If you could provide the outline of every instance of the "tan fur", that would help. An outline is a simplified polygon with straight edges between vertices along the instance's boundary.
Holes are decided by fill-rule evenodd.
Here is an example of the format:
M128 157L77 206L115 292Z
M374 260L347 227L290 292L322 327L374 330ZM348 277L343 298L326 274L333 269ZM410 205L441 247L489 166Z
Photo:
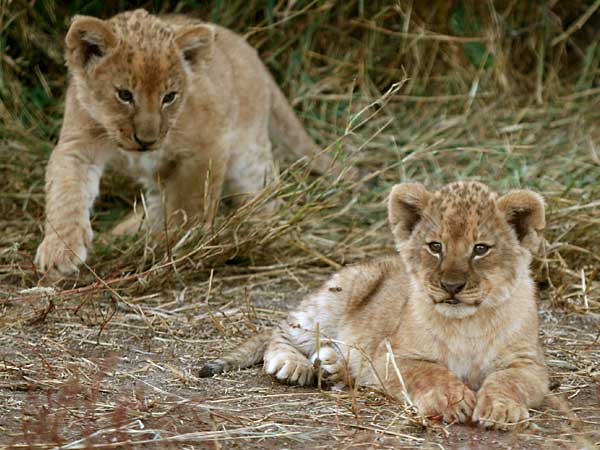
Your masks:
M147 227L151 230L160 229L164 217L177 224L199 220L209 223L224 189L237 202L244 201L277 178L272 156L268 128L299 156L315 156L317 149L255 51L241 37L226 29L180 16L155 17L142 10L120 14L106 21L91 17L75 16L66 38L66 57L71 77L67 93L64 119L59 141L51 156L46 173L46 212L45 237L37 251L36 262L39 269L55 275L72 273L85 258L93 236L89 212L98 193L99 180L106 165L111 159L146 186ZM118 234L139 230L143 213L139 212L114 230ZM339 168L325 155L316 155L311 166L318 172ZM119 96L126 90L133 95L130 101Z
M314 383L317 365L334 385L345 384L350 378L364 385L378 386L396 398L403 399L406 394L423 415L461 422L474 421L485 427L505 429L528 419L528 409L540 405L548 388L548 377L539 340L534 284L529 272L532 250L536 250L545 226L543 199L531 191L514 191L500 198L481 183L458 181L432 194L419 184L398 184L391 192L389 203L390 224L399 252L398 256L343 269L311 295L274 330L264 354L264 370L284 382L306 384ZM464 287L453 294L441 286L450 281L464 281ZM245 347L245 354L256 362L262 349ZM476 256L474 246L483 243L491 246L487 254ZM441 255L432 250L430 242L442 243ZM226 358L230 368L243 363ZM320 333L317 349L317 328Z

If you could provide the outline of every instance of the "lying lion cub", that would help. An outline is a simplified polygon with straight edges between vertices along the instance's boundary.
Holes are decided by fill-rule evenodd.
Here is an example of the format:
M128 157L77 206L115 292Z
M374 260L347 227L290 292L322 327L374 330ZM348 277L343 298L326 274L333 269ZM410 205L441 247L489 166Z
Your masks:
M300 307L271 332L258 336L223 358L208 363L199 373L204 376L238 367L246 367L264 359L264 370L283 382L303 385L314 384L318 366L329 383L344 384L351 378L361 384L377 386L399 399L408 397L423 415L461 422L474 421L485 427L504 429L528 418L528 409L540 405L548 389L548 375L539 341L534 282L528 272L533 253L538 250L545 224L543 199L533 191L517 190L500 197L479 182L456 182L430 194L421 184L403 183L394 187L389 198L389 219L398 250L399 256L343 269L301 303Z
M255 51L241 37L226 29L180 16L156 17L143 10L121 13L107 21L76 15L66 37L66 58L71 78L66 98L64 119L59 141L51 156L46 173L46 210L45 237L38 249L35 262L39 269L57 275L74 272L87 255L92 238L89 212L98 193L100 177L107 162L117 156L124 158L124 168L147 189L145 206L149 230L159 230L165 217L178 223L199 219L210 223L224 187L235 200L241 201L255 194L275 178L269 130L299 156L313 155L317 149ZM138 214L115 229L118 234L133 232L140 227L142 214ZM332 160L322 155L313 158L312 169L321 173L332 167Z

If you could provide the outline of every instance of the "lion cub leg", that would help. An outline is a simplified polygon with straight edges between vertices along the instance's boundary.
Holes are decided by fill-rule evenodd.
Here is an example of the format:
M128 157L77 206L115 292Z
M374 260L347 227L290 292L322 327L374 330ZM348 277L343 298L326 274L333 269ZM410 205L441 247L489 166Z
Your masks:
M265 372L276 377L280 381L285 383L302 385L313 385L317 381L319 371L321 371L321 379L336 389L340 389L346 385L347 374L343 360L338 353L332 346L325 344L311 353L310 357L291 342L284 332L278 330L273 333L273 339L268 346L264 356L264 368Z
M133 235L141 231L152 233L162 232L164 229L165 209L164 200L157 186L156 188L148 189L144 194L143 200L134 205L133 209L124 219L111 229L111 233L115 236L124 236Z
M51 154L46 171L46 214L44 238L37 250L35 263L40 272L45 272L51 280L77 272L79 266L87 259L87 251L91 243L93 235L90 219L90 211L99 191L99 182L105 165L112 155L112 150L90 140L70 138L65 142L60 141Z
M306 355L295 346L290 340L286 333L279 329L273 332L272 339L267 348L264 355L264 369L266 373L274 376L280 381L285 383L302 385L310 385L314 383L316 373L313 365Z
M142 226L144 216L143 212L136 209L127 215L125 219L112 228L111 233L116 236L124 236L136 234L140 230Z
M212 147L205 148L201 154L190 154L180 155L179 159L175 160L160 173L161 186L154 197L160 199L163 217L149 210L149 222L148 229L155 232L166 217L168 227L178 228L198 223L208 228L212 223L215 216L221 196L224 181L226 165L227 149L218 145ZM221 152L221 159L217 156Z
M548 389L548 380L547 369L541 364L532 361L528 364L495 372L487 377L477 395L477 402L472 419L484 427L505 430L512 428L521 423L525 424L529 416L528 408L540 406Z
M285 382L303 385L316 383L319 373L322 380L336 388L344 387L347 380L347 373L345 360L338 345L332 339L332 331L334 327L331 322L323 323L318 323L319 317L328 320L318 313L329 303L334 300L335 294L326 288L305 299L297 310L289 315L276 329L264 355L264 367L266 372Z
M445 367L438 364L424 361L399 360L398 365L408 392L409 397L420 413L429 418L440 418L449 423L455 422L464 423L470 421L476 402L476 394L455 375ZM405 398L400 381L393 375L394 379L386 386L397 399Z
M278 174L271 150L272 146L266 129L258 131L251 131L237 135L231 152L231 156L227 170L225 184L227 194L231 196L232 201L235 206L240 206L250 201L265 188L278 180ZM268 213L273 211L277 205L275 201L269 201L259 207L259 213L264 212Z
M320 369L322 374L322 379L335 390L339 390L345 387L348 383L349 371L348 373L346 361L343 356L331 345L324 344L319 350L315 350L310 359L314 367Z

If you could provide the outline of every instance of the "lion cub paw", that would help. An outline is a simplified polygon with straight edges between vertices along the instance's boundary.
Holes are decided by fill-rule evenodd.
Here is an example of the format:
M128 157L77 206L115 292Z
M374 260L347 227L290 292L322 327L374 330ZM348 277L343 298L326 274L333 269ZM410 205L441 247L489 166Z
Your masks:
M85 227L80 227L68 233L62 233L60 237L55 233L48 233L38 248L35 259L35 264L40 272L46 272L51 278L55 278L61 275L68 275L78 272L78 266L87 258L87 243L92 241L92 230Z
M343 359L339 355L332 347L324 346L319 351L314 353L310 359L315 369L320 368L322 373L322 379L334 390L341 390L347 385L347 373Z
M295 353L283 351L281 352L275 352L271 354L266 354L264 360L264 369L266 373L275 376L279 381L290 384L296 384L301 386L313 384L315 372L312 365L308 359L299 353Z
M445 422L450 423L456 422L463 423L468 422L472 415L476 402L476 395L471 389L459 382L441 386L433 386L413 399L419 411L426 417L441 417Z
M478 422L481 427L502 430L507 430L516 428L519 426L527 426L527 420L529 417L528 407L509 397L501 394L492 394L484 388L479 392L475 409L472 418L474 422Z

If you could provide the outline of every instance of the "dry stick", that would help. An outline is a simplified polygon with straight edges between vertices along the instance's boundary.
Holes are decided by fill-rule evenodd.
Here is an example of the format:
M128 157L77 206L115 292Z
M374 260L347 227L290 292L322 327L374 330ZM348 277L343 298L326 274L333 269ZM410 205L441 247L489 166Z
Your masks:
M217 425L212 412L210 411L209 410L209 414L211 425L212 430L215 434L214 439L214 445L216 449L217 450L221 450L221 446L219 442L218 436L216 433L218 432L217 427Z
M290 243L304 252L315 257L316 258L324 262L330 266L337 270L341 269L343 266L318 252L305 246L303 243L297 240L294 240Z
M332 144L328 148L336 144L345 137L352 134L352 132L371 120L373 118L386 106L396 93L401 89L408 79L405 78L393 84L381 97L380 97L364 107L351 117L347 125L343 136L339 138ZM380 108L376 110L361 121L356 124L354 124L356 120L362 116L367 111L375 105L380 105Z
M407 439L419 442L425 441L425 439L402 433L391 431L386 429L382 429L371 426L367 426L356 423L333 422L320 419L314 419L320 423L327 424L334 423L352 428L365 430L372 431L383 434L397 437L401 437ZM434 442L429 444L435 444Z
M391 361L398 379L402 387L402 393L405 399L409 406L416 409L416 408L409 395L404 380L395 360L395 356L391 347L390 343L388 339L386 339L385 344L387 351L386 357L387 361Z
M116 313L117 309L116 303L117 305L117 303L114 298L111 298L111 303L110 314L105 318L104 319L101 325L96 338L97 344L101 343L100 342L100 338L102 333L108 324L112 319Z
M480 42L488 42L490 39L486 37L468 37L448 35L440 34L428 31L422 33L400 32L391 30L377 26L370 22L366 22L358 20L351 20L350 23L357 26L385 34L387 35L408 38L414 38L418 40L429 40L447 42L465 43Z
M596 95L600 93L600 87L597 87L588 89L582 91L559 97L560 100L565 101L577 100L578 99Z
M317 357L315 361L317 366L317 385L319 390L321 390L322 372L321 368L320 351L321 347L320 334L320 322L316 322L316 351Z
M14 301L35 300L46 297L49 295L53 295L62 298L71 295L82 295L92 291L102 289L103 284L97 281L93 283L82 287L57 291L53 289L53 292L40 292L38 293L36 288L21 291L19 293L24 294L28 294L28 291L36 293L33 295L23 295L16 297L10 297L6 299L0 299L0 304ZM104 282L107 284L112 284L123 281L128 281L147 274L149 271L137 274L133 274L123 277L109 279ZM32 290L36 289L36 291Z
M467 94L459 94L437 95L423 96L413 95L395 94L391 100L392 103L401 102L432 103L440 102L441 103L467 99L471 96L468 92ZM308 99L315 99L326 102L353 101L353 94L310 94L302 97ZM572 96L576 98L594 95L600 92L600 88L595 88L587 91L583 91ZM482 92L477 94L479 98L485 97L486 98L497 96L497 93L491 92Z
M143 257L140 262L138 266L138 271L142 267L141 264L145 263L147 259L148 253L150 246L149 244L150 240L150 233L146 232L144 234L144 238ZM144 220L148 222L149 217L146 199L144 194L142 191L141 196L142 205L144 212L144 216L142 219L142 225Z
M573 33L582 27L585 23L600 6L600 0L596 0L576 22L571 25L568 29L556 38L551 41L551 46L554 46L566 39Z
M413 8L413 0L410 0L407 11L403 16L402 33L408 33L410 29L410 25ZM400 54L404 54L406 52L406 48L408 40L404 38L401 42ZM401 4L399 2L398 6L399 8Z
M309 11L312 6L319 3L319 0L314 0L307 5L301 10L288 15L282 19L267 26L259 27L252 27L249 32L244 34L244 38L248 39L249 37L258 32L268 31L281 25Z
M362 143L358 149L358 152L362 150L368 145L387 128L394 120L393 116L392 118L389 119L380 127L366 140Z
M273 426L272 422L254 427L245 427L238 429L229 431L193 432L176 435L163 438L159 437L152 439L144 439L137 441L130 440L105 444L101 444L85 443L90 438L79 439L70 443L59 447L62 449L101 449L120 448L133 445L155 444L171 442L187 442L194 441L198 442L211 441L220 436L224 439L231 440L263 439L268 438L293 436L305 433L301 431L290 431L282 433L272 432L267 431L261 432L254 431L257 429L268 428ZM52 448L58 450L54 445L43 444L23 445L18 444L10 448ZM113 433L120 430L114 428L97 430L89 437L93 437L104 433ZM142 433L147 434L152 430L143 430ZM249 435L240 434L244 432L253 433ZM130 423L130 425L138 422L138 420ZM233 437L231 433L239 435ZM161 436L158 432L157 436Z
M359 380L362 373L363 365L363 359L361 359L358 369L356 378L354 381L349 375L349 371L347 371L348 375L347 377L349 392L351 403L351 409L354 416L357 424L360 424L360 417L357 399L359 384L358 380ZM348 368L348 364L350 357L350 350L349 348L345 362L346 368Z

